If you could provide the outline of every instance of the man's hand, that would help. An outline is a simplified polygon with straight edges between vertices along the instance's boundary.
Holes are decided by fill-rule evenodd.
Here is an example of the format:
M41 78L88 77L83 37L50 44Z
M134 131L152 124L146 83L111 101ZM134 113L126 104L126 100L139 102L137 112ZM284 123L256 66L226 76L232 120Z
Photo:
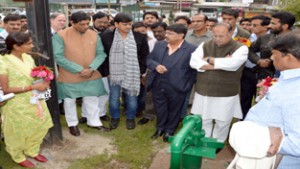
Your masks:
M279 150L283 137L283 134L280 128L276 127L269 127L270 136L271 144L267 153L268 153L268 156L272 156L276 154Z
M271 60L269 59L260 59L257 63L259 66L265 68L265 67L269 67L271 63Z
M155 68L158 73L163 74L166 72L167 72L167 68L165 66L161 65L157 65L157 67Z
M86 68L82 70L79 74L81 77L86 78L90 78L92 75L94 71L91 69L86 69Z
M214 70L214 66L210 64L205 64L207 65L204 65L200 68L198 69L203 70Z

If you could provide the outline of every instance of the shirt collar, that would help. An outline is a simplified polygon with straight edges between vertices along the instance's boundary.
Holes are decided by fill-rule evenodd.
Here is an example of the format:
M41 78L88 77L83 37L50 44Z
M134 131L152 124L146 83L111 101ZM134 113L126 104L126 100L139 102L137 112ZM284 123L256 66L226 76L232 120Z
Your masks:
M232 38L236 37L236 36L238 33L238 27L237 25L232 35Z
M174 49L179 49L182 45L184 41L183 39L182 42L176 47ZM167 47L171 49L173 49L173 48L170 47L170 44L168 44Z
M296 68L298 69L291 69L285 70L280 72L280 79L287 80L289 79L296 78L300 77L300 68Z

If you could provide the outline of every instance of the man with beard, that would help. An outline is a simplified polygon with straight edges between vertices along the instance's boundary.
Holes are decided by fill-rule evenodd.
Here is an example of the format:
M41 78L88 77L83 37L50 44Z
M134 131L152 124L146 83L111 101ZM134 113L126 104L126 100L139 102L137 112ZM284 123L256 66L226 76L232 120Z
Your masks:
M109 88L108 81L107 77L109 73L108 64L108 57L106 57L103 63L98 69L102 76L102 78L101 78L103 82L105 90L106 90L106 94L99 96L99 105L98 105L100 109L100 120L105 121L110 121L109 115L108 117L106 114L106 104L108 100L109 96ZM102 12L98 12L92 16L93 22L93 27L92 25L91 29L98 33L98 34L101 38L101 35L105 32L108 27L109 21L109 16ZM87 121L87 119L85 114L82 114L82 118L78 121L81 123L86 123Z
M153 33L151 29L151 25L152 25L157 22L158 22L159 17L158 16L157 12L153 11L147 11L149 12L145 12L143 15L143 22L146 24L147 28L147 35L152 38L154 38L154 37Z
M93 22L92 30L96 31L99 35L103 34L103 32L107 29L109 22L109 16L106 14L102 12L99 12L97 13L92 16Z
M4 50L6 50L5 40L9 33L16 32L22 31L21 30L21 17L19 15L15 14L9 14L3 19L4 25L4 29L0 34L0 51L2 54Z
M249 60L257 65L255 68L257 72L257 78L260 79L266 78L267 76L271 76L271 78L274 74L275 70L270 58L271 56L271 48L267 44L277 36L290 31L295 21L295 16L288 12L282 11L283 12L279 12L272 15L271 20L269 26L271 33L260 37L250 46L249 53ZM260 56L258 54L259 52Z
M28 16L24 15L19 16L21 17L21 32L27 32L28 30L27 17Z

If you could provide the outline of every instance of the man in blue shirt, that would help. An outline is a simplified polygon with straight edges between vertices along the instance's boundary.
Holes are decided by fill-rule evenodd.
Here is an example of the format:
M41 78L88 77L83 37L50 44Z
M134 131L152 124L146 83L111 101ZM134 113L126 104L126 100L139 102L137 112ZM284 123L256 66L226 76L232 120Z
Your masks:
M278 169L294 169L299 168L300 164L300 108L299 104L300 96L300 47L300 32L296 31L291 31L293 32L286 33L282 36L278 36L271 44L272 50L272 54L271 59L276 69L282 72L277 83L272 86L262 100L253 107L250 110L245 119L246 123L250 121L258 125L269 128L270 137L270 144L266 153L266 157L269 157L278 154L284 155L279 164ZM231 138L231 143L235 144L233 140L237 141L239 138L238 133L236 138ZM257 135L260 131L258 131L252 135L258 139ZM239 154L238 148L236 148L237 153ZM244 130L243 134L249 130ZM234 128L233 126L232 132L234 132Z

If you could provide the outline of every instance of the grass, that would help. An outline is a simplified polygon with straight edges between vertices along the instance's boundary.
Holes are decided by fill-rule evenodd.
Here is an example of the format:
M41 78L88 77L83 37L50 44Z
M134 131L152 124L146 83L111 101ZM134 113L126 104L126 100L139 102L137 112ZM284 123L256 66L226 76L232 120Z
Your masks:
M99 168L108 169L124 168L135 169L145 169L149 168L152 162L154 157L159 149L164 147L168 144L163 142L161 138L154 141L149 138L154 133L155 129L155 121L151 121L145 125L137 125L134 130L126 130L126 117L121 115L121 120L118 128L107 133L100 133L102 135L106 137L112 138L113 142L111 144L115 145L117 149L118 153L109 156L107 151L103 153L105 154L93 156L85 159L78 160L70 165L68 169L101 169ZM17 164L12 161L9 155L5 150L4 144L5 143L1 142L0 161L0 165L5 169L22 169ZM92 133L99 134L96 130L88 128L85 124L80 124L78 127L88 133ZM61 116L62 127L67 127L64 116ZM104 122L104 126L109 126L109 122ZM136 118L136 123L138 120Z

